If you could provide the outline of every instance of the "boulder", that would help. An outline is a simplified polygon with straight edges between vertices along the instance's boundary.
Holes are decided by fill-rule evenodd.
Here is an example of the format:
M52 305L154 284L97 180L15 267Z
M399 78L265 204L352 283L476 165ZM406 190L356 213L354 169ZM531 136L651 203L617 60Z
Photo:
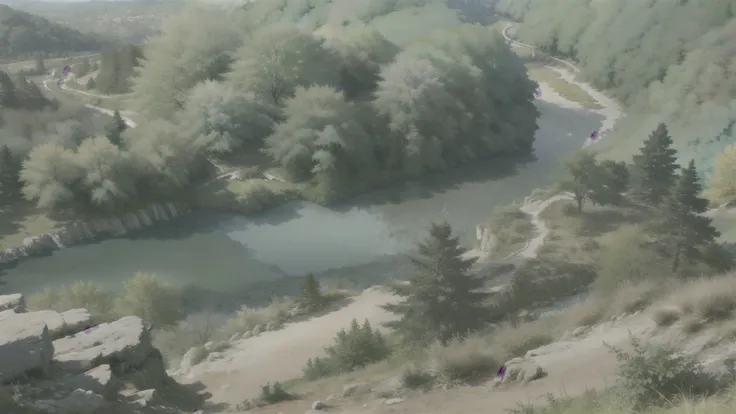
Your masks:
M544 370L534 361L527 359L515 358L505 364L506 370L501 383L517 382L522 383L527 383L545 376L546 374Z
M138 316L128 316L111 323L100 324L92 330L65 337L54 341L55 354L53 359L60 363L61 367L66 370L81 372L103 364L110 364L114 372L127 372L132 368L140 366L146 360L153 349L149 331Z
M314 401L312 404L312 410L323 410L327 408L327 405L321 401Z
M48 368L54 353L54 347L49 330L44 321L28 313L13 313L5 312L0 319L0 370L0 383L12 380L28 372L35 371L44 371Z
M15 311L17 313L21 313L26 312L26 305L24 297L22 294L16 293L17 294L0 295L0 311L11 310Z
M368 394L372 392L372 386L367 383L355 383L344 386L342 394L342 397L346 398L347 397L359 396Z
M68 333L79 333L92 324L93 318L87 309L81 308L66 311L61 313L64 322L65 328L64 330Z
M69 388L76 389L80 389L86 391L90 391L108 398L114 395L115 391L115 386L110 365L104 364L83 373L75 375L64 381Z
M84 309L74 309L61 314L57 312L49 310L36 311L23 314L29 323L33 323L37 322L46 324L53 339L59 338L69 334L75 333L84 329L84 325L90 323L91 317L88 311ZM11 317L16 313L4 311L0 313L0 321L7 317Z

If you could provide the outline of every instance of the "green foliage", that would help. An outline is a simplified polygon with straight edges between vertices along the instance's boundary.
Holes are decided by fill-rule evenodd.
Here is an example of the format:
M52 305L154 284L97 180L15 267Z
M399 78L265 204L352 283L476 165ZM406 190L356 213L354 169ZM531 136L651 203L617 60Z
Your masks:
M662 222L658 227L664 246L665 253L672 258L672 271L677 271L680 264L681 257L691 260L701 257L700 248L712 243L721 235L712 225L712 219L702 215L707 209L708 201L700 197L702 189L697 173L694 161L691 160L687 167L683 169L672 190L671 194L665 201L662 213L663 217Z
M96 89L103 94L118 94L130 92L131 80L136 68L140 65L140 61L143 57L143 53L139 46L131 45L127 45L119 49L102 52L100 70L96 78Z
M727 203L736 201L736 144L731 144L720 154L716 155L714 169L708 180L708 190L706 190L705 195L708 200L715 204Z
M615 355L619 363L620 388L624 398L638 409L651 405L662 405L674 402L681 395L706 396L721 390L725 384L721 379L705 372L697 359L689 355L682 354L666 347L662 347L651 344L643 344L637 339L631 336L631 343L634 353L628 353L604 343Z
M646 232L639 226L630 226L619 229L611 235L605 247L599 263L598 276L593 286L596 291L604 294L615 291L624 284L641 282L648 279L655 279L668 273L667 264L658 258L655 251L652 247L652 243Z
M135 315L140 317L145 321L161 328L172 325L181 319L182 315L181 311L182 306L180 293L165 282L160 282L155 275L141 273L137 273L133 278L125 282L123 291L115 300L116 313L120 315Z
M277 381L272 386L269 382L265 385L261 386L261 393L259 397L260 402L267 404L273 404L294 399L294 396L283 389L283 386Z
M63 287L59 289L46 289L40 293L29 297L28 305L31 310L54 310L58 312L64 312L72 309L83 308L88 310L93 318L97 322L106 322L114 319L115 315L113 311L113 295L91 282L85 282L79 281L71 285Z
M401 50L395 45L384 38L376 29L368 28L352 33L336 47L344 60L340 71L341 81L341 87L348 99L354 99L372 94L375 90L380 77L379 75L381 66L391 63Z
M677 175L676 150L672 148L672 140L666 126L661 122L645 142L638 155L633 157L633 176L631 193L632 197L645 203L656 206L661 204L667 196L675 182Z
M489 317L488 310L485 304L489 294L480 291L485 281L469 272L476 259L465 259L461 256L466 252L460 244L457 237L452 237L452 231L448 223L431 225L428 239L419 244L419 257L411 258L416 270L408 279L408 283L398 283L392 286L392 292L401 298L400 302L384 305L385 309L397 315L399 319L385 325L397 330L406 343L428 343L438 340L444 343L456 337L463 337L473 332L484 328Z
M299 294L296 299L297 303L310 313L318 310L324 306L326 301L324 295L322 294L319 282L315 276L311 273L305 276Z
M89 35L85 35L76 30L49 21L41 17L13 9L5 5L0 5L0 53L0 57L28 56L34 53L40 61L42 54L63 51L86 51L97 50L100 46L96 39Z
M304 376L309 379L314 379L334 374L348 372L385 359L391 354L391 349L384 338L380 331L373 329L366 319L361 327L354 318L349 329L341 329L336 335L333 344L325 348L326 357L310 359L304 369Z
M112 144L120 148L122 141L122 133L126 130L127 126L121 115L119 111L114 111L114 112L112 121L107 125L105 135Z
M593 190L600 185L600 169L594 154L582 149L577 151L566 161L564 165L568 173L569 177L560 182L560 189L564 191L568 191L573 193L577 206L577 211L582 212L584 204Z
M21 162L11 151L6 145L0 148L0 205L7 205L20 200L22 194L21 191L22 187L20 181L20 176Z

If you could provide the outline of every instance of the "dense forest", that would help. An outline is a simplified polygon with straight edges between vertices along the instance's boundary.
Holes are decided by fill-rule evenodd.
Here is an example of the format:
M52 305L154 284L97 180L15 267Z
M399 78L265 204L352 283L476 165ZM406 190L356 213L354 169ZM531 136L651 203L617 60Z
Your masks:
M166 23L161 36L151 39L144 49L144 57L133 81L134 109L139 116L139 127L83 140L76 146L49 142L32 149L20 172L26 198L47 209L105 213L122 210L155 197L173 197L190 192L192 186L202 182L212 167L207 159L225 154L267 154L282 170L287 179L301 183L315 201L328 202L405 176L441 170L487 157L529 155L540 115L533 101L536 86L528 77L522 61L491 28L456 23L454 28L428 34L401 48L372 28L361 27L327 40L299 27L292 18L271 22L273 1L261 6L249 6L235 11L193 6Z
M557 55L566 57L578 63L585 78L595 85L608 91L626 105L628 116L619 123L611 139L602 141L602 147L618 158L628 155L659 122L666 122L682 158L694 158L702 170L711 170L714 156L736 140L736 45L736 3L732 0L696 0L682 1L660 0L619 2L583 0L499 0L496 11L521 21L517 34L521 40Z
M41 17L15 10L7 6L0 4L0 57L28 57L32 55L65 52L77 52L98 50L100 46L99 42L92 36L82 34L76 30L53 23Z
M142 57L142 51L140 47L132 45L128 45L121 48L112 50L104 51L101 56L100 70L95 80L96 89L101 93L106 94L115 94L126 93L130 91L131 83L131 79L134 74L134 70L139 64L139 62Z

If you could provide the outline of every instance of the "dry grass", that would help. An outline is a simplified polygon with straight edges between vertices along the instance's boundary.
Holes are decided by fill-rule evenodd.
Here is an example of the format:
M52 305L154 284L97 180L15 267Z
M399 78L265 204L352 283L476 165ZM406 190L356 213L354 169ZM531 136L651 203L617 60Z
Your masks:
M280 326L288 317L288 313L293 304L291 300L287 298L274 298L268 306L260 308L253 308L245 306L240 309L233 318L227 321L223 329L223 333L224 337L229 337L235 334L242 334L252 331L257 327L263 328L270 323Z
M553 342L561 335L559 328L550 317L539 320L521 324L517 326L509 325L502 326L495 330L490 336L497 356L504 361L515 357L522 356L528 351Z
M736 310L736 273L730 273L723 276L699 279L685 283L665 299L667 303L676 305L689 322L688 326L692 328L697 325L731 320Z
M448 383L463 383L484 378L495 372L500 366L499 360L492 350L488 338L475 335L462 340L454 340L446 345L436 343L428 349L428 358L431 369L444 381Z
M15 248L23 245L23 240L27 237L40 235L54 230L60 227L63 223L52 219L44 213L31 205L23 204L18 204L0 211L0 249Z
M600 104L583 89L579 86L569 82L562 78L556 71L541 64L533 63L527 65L530 78L539 83L543 83L547 84L556 92L568 100L579 104L585 108L594 110L603 108Z
M490 221L489 226L490 230L496 238L496 243L490 258L496 259L503 258L523 248L526 243L530 238L533 227L529 216L521 211L519 205L514 204L509 206L505 206L495 211Z

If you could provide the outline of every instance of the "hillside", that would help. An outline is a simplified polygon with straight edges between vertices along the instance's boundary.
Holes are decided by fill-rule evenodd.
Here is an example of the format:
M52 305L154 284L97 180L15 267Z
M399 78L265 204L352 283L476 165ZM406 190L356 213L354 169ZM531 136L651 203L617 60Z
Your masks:
M63 52L76 52L96 50L100 47L99 42L91 36L85 35L75 30L51 22L41 17L17 10L5 5L0 5L0 57L26 57L39 53L47 54Z
M646 2L601 2L582 0L541 1L537 0L518 1L500 0L497 8L499 12L519 21L517 39L537 46L541 49L577 62L581 70L581 76L597 87L607 90L626 105L630 115L618 125L611 139L607 139L600 147L608 155L617 159L625 158L638 149L640 143L659 121L667 123L683 160L694 158L703 173L711 169L713 157L736 139L733 126L736 121L736 87L734 73L736 48L731 40L736 34L736 8L732 0L673 2L666 0Z
M2 3L14 8L43 17L51 21L74 29L84 33L93 34L96 38L123 43L140 44L148 37L158 34L163 20L168 16L181 8L184 2L172 0L95 1L54 3L50 2L21 0L3 0Z

